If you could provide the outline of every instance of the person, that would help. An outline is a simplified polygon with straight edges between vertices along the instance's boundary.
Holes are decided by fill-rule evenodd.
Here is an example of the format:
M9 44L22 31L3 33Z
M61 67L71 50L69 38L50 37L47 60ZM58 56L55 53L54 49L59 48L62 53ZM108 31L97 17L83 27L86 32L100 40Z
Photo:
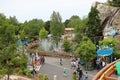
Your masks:
M35 59L33 64L34 64L35 67L37 64L37 60Z
M86 72L85 75L85 80L88 80L88 72Z
M34 67L31 73L34 75L38 72L36 71Z
M79 80L84 80L82 78L83 74L82 69L80 69L78 73L79 75Z
M72 78L74 79L72 80L77 80L78 77L75 69L73 72Z
M65 77L66 75L67 77L67 69L65 67L63 71Z
M71 61L71 70L74 66L74 61Z
M43 55L43 64L45 64L45 57Z
M62 58L60 58L60 65L62 65Z
M79 65L77 69L78 70L76 70L79 75L80 68Z

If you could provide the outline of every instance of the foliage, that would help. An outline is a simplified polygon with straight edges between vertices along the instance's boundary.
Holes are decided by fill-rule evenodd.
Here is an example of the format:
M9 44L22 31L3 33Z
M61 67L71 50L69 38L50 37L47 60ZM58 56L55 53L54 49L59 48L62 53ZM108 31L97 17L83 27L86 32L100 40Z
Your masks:
M91 7L91 10L88 15L88 20L86 30L86 35L89 37L102 36L102 27L100 23L101 23L101 21L98 14L99 14L99 12L96 8L96 5L95 7Z
M54 39L58 41L63 33L64 33L64 25L62 23L62 19L59 13L54 11L53 12L51 16L50 27L51 25L50 30L51 34L53 35Z
M65 28L70 27L69 24L70 20L68 18L66 21L65 19L64 26L67 27Z
M120 0L109 0L107 1L109 5L117 7L120 7Z
M18 45L16 44L17 38L15 37L16 27L14 24L9 22L10 20L5 17L4 15L0 14L0 22L1 20L0 27L0 73L1 77L3 75L8 75L8 80L9 80L9 75L14 73L14 69L17 68L15 67L19 65L20 66L19 69L21 69L26 68L26 64L27 60L25 59L28 59L24 57L26 56L22 57L24 55L20 55L17 53L17 49ZM21 63L19 62L22 61Z
M73 27L74 28L80 26L81 18L80 20L79 16L73 15L70 19L68 25L68 27Z
M74 30L75 34L75 38L77 41L78 43L82 37L82 36L86 35L85 31L86 27L86 22L87 24L88 19L89 18L85 17L79 22L79 25L75 27L75 32Z
M71 44L69 40L64 40L62 43L62 47L64 48L65 52L69 52L71 49Z
M39 80L49 80L47 75L41 74L39 74L38 79Z
M101 41L99 41L99 44L102 46L108 46L115 47L117 44L117 40L116 40L113 38L106 38Z
M33 19L33 20L28 21L30 22L25 22L24 25L23 29L24 29L26 35L30 36L31 37L38 35L39 35L39 31L44 27L44 23L43 20L39 19L41 20L37 19Z
M41 39L45 39L47 37L48 33L45 29L41 29L39 33L40 40Z
M82 40L78 46L77 47L76 52L80 55L78 56L84 60L84 61L89 62L94 59L96 55L95 54L96 47L95 46L89 38L84 36L82 39ZM88 56L89 56L89 57L88 58Z
M48 22L45 22L44 28L46 28L44 29L48 31L49 34L50 32L50 21L46 21Z
M120 52L118 48L116 47L120 44L119 43L116 39L112 38L107 38L103 39L103 40L99 42L99 46L102 47L106 46L111 47L114 49L114 55L113 53L114 57L120 57L119 54L120 56Z
M20 34L20 38L21 40L25 40L25 31L24 30L20 30L19 32Z

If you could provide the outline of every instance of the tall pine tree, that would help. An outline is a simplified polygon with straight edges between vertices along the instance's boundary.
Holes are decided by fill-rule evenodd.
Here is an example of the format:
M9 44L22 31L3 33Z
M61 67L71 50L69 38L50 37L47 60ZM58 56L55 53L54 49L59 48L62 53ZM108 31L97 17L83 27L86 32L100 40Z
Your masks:
M91 37L102 36L102 30L101 21L98 14L99 14L99 12L96 8L96 5L95 7L91 7L91 10L88 15L88 20L86 29L86 33L88 37Z

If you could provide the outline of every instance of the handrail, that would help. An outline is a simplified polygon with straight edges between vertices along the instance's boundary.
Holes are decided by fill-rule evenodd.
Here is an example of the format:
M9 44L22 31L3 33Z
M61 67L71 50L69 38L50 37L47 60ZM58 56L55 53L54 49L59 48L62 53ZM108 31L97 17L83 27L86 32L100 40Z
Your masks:
M114 65L115 66L115 63L118 61L120 61L120 59L117 60L111 63L106 65L103 69L98 72L95 77L94 76L92 80L100 80L98 79L103 80L101 78L102 76L102 78L105 77L103 73L107 71L112 68L114 68L114 67L110 67Z
M103 79L108 72L113 68L115 67L115 63L114 65L110 66L102 75L99 79L99 80L103 80Z

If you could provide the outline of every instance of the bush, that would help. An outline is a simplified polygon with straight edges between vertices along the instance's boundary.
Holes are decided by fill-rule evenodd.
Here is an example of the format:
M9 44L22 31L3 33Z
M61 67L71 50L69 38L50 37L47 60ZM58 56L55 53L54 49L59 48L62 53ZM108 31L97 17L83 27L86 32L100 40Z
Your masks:
M41 74L39 74L38 79L39 80L49 80L47 75Z

